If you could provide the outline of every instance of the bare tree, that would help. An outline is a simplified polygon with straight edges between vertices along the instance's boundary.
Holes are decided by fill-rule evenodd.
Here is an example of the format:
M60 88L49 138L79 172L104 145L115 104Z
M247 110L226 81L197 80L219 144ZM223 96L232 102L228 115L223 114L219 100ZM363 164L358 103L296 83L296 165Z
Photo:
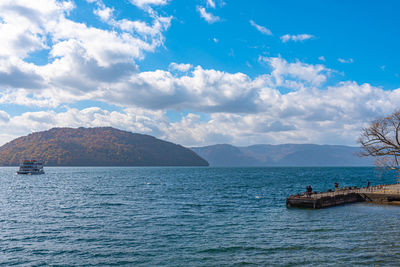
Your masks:
M363 129L360 137L358 140L364 150L359 154L362 156L374 156L376 166L387 169L395 169L399 171L400 153L400 109L389 116L377 119L372 122L369 127Z

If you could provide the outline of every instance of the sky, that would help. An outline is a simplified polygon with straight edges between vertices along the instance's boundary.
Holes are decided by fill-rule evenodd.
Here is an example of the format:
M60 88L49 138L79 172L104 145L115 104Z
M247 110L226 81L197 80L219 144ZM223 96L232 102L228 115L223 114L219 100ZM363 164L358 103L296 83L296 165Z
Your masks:
M328 0L269 0L78 0L61 1L51 0L0 0L0 145L20 136L57 127L93 127L108 126L153 136L186 146L199 146L227 143L240 146L256 144L307 143L324 144L356 145L362 128L367 126L373 119L390 114L400 107L400 2L359 0L346 1Z

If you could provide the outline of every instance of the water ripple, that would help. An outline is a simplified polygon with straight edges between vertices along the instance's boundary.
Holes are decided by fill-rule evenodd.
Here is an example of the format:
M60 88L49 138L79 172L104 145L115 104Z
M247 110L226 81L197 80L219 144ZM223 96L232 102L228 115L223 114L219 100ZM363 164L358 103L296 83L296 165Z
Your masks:
M399 225L400 219L400 207L376 205L361 203L322 210L288 209L284 206L286 196L305 189L305 185L312 184L315 190L322 191L333 187L334 180L343 186L363 186L367 177L373 183L391 183L396 178L390 174L377 179L372 168L47 168L45 175L30 177L14 175L15 168L0 168L0 266L178 266L397 266L400 261Z

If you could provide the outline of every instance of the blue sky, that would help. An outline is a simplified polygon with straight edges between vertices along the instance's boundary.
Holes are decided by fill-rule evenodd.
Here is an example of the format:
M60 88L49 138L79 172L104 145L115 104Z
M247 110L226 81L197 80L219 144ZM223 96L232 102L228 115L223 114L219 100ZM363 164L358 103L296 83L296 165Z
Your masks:
M67 1L45 0L5 0L0 2L0 34L2 41L0 72L0 143L4 143L18 136L55 127L87 127L108 126L151 135L188 146L209 145L217 143L231 143L237 145L248 145L260 143L306 143L355 145L361 129L375 118L393 112L400 105L400 54L399 1L391 1L250 1L209 0L195 1L169 0L74 0Z
M360 83L368 82L378 86L383 86L393 89L398 88L400 63L399 59L400 33L398 13L400 9L400 2L388 1L383 4L378 1L344 1L339 3L335 1L264 1L260 0L244 4L240 1L227 1L223 7L210 8L209 11L220 18L219 22L209 24L199 17L194 6L200 6L201 2L181 1L172 1L166 7L167 12L177 17L173 21L173 25L166 34L165 49L160 49L160 53L150 54L142 64L141 70L153 70L154 66L166 68L170 62L188 62L195 65L232 72L244 72L252 77L265 73L269 70L258 63L258 55L280 56L289 60L298 60L313 64L322 63L318 58L322 56L326 59L324 65L344 73L338 80L352 79ZM303 32L316 36L308 41L283 43L279 38L286 34L303 34ZM250 20L270 30L273 36L261 35L249 22ZM353 59L353 64L345 64L338 62L339 57L346 60ZM219 42L214 42L215 37Z

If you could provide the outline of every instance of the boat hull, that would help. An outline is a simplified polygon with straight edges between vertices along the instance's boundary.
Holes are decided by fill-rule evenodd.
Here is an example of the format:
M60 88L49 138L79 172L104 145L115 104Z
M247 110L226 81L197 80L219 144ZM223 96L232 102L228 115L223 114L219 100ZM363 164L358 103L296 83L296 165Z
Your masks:
M38 175L46 173L43 171L44 172L40 172L24 171L17 171L17 174L28 175Z

